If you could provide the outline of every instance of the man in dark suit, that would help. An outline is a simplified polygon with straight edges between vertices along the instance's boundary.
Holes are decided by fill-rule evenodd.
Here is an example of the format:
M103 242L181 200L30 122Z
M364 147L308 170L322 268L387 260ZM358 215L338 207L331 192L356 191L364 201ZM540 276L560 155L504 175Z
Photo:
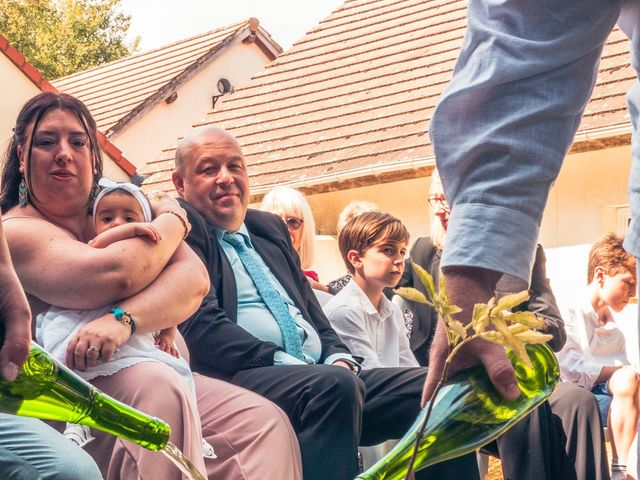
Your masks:
M173 182L189 215L192 229L187 241L205 263L210 274L211 290L197 313L180 327L190 350L192 369L203 374L223 379L261 394L274 402L287 413L300 442L305 480L352 480L358 472L357 451L358 444L371 445L402 436L417 415L426 368L391 368L360 371L359 365L331 328L302 272L285 224L278 216L248 209L249 189L245 161L238 142L226 131L212 127L205 127L188 134L178 147ZM471 456L418 473L416 478L478 478L475 457ZM262 290L264 281L255 278L253 269L262 268L295 325L293 339L280 315Z

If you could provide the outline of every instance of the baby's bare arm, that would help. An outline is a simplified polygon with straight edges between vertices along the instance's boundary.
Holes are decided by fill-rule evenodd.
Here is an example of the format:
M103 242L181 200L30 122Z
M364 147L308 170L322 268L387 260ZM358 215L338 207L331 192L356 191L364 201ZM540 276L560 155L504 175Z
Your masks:
M157 229L151 223L133 222L120 225L105 231L98 235L88 243L91 246L97 248L104 248L116 242L130 238L142 236L146 236L154 242L159 242L161 237Z

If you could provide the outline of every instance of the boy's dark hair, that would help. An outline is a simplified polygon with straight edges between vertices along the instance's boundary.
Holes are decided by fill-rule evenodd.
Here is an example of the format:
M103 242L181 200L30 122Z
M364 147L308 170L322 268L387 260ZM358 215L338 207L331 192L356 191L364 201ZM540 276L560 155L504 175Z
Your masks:
M375 242L408 242L409 238L409 234L406 228L399 219L387 213L375 211L369 211L361 214L353 218L344 226L339 235L338 241L341 254L347 268L350 273L354 274L354 268L346 257L350 250L354 250L363 255Z
M624 238L613 233L609 233L601 239L594 243L589 253L588 270L587 279L589 284L593 281L596 267L602 267L608 275L630 272L635 278L636 274L636 262L634 256L624 250L623 245Z

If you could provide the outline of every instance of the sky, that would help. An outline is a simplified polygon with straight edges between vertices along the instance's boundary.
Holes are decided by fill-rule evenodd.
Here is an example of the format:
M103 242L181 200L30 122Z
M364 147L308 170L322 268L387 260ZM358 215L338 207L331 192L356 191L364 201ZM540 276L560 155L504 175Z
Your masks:
M158 0L151 2L147 0L121 0L121 10L132 17L128 38L142 37L138 52L143 52L252 17L256 17L260 21L260 25L286 50L345 1L343 0L179 0Z

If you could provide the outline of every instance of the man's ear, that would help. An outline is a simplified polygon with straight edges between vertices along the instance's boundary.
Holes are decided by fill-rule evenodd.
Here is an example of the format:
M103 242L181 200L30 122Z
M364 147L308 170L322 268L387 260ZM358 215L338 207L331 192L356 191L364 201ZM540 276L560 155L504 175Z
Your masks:
M358 268L362 265L362 261L361 256L359 252L355 250L349 250L346 257L347 259L353 267L357 269Z
M594 271L594 277L598 282L598 284L602 286L603 283L605 278L606 273L603 267L601 266L597 266Z
M177 171L172 172L172 181L176 189L176 190L180 197L185 198L184 195L184 180L181 174L176 170Z

